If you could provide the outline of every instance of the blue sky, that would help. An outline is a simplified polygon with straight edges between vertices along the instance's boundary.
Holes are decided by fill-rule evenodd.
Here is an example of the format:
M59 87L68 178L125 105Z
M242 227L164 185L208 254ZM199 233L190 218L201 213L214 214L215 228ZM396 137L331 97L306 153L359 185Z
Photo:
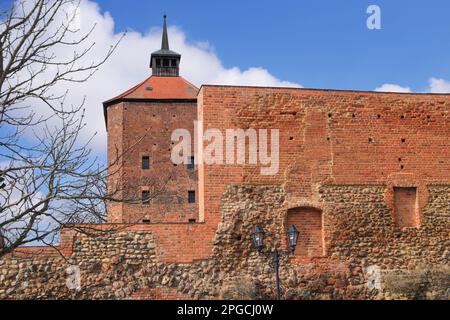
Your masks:
M102 12L109 11L114 19L116 32L131 29L144 33L152 27L160 25L162 13L167 12L169 25L176 25L185 32L188 41L207 41L215 50L225 67L237 66L243 70L256 65L267 69L275 76L281 79L302 84L304 87L371 90L385 83L393 83L410 87L414 91L426 91L429 77L450 79L450 0L421 1L417 0L375 1L348 0L256 1L178 1L172 0L158 1L134 0L129 2L97 0ZM372 4L380 5L382 16L382 30L370 30L366 27L367 7Z
M96 24L96 28L88 41L96 44L90 55L85 57L83 63L90 64L104 56L125 30L130 31L111 57L88 82L76 85L61 83L54 88L57 95L70 90L65 103L77 105L85 98L86 127L82 134L83 143L95 136L90 145L101 158L105 159L107 134L103 117L102 103L141 82L152 74L149 65L151 52L158 50L161 44L162 15L167 12L171 48L182 54L181 75L198 86L202 84L219 84L273 86L300 86L311 88L413 92L450 92L450 0L421 1L417 0L360 0L234 1L133 0L128 2L115 0L82 0L79 15L81 34L85 34ZM381 8L382 30L369 30L366 23L369 16L366 9L373 4ZM73 47L67 47L57 52L61 56L73 55ZM36 106L35 110L44 110L48 109ZM11 0L0 0L1 4Z

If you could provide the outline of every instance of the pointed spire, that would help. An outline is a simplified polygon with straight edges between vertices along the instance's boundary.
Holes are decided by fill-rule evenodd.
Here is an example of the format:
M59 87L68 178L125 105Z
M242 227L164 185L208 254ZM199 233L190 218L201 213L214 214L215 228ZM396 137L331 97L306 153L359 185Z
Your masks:
M150 66L152 69L152 74L155 76L161 76L172 77L179 76L179 70L181 55L175 52L170 50L168 36L166 19L167 17L164 13L164 20L162 40L161 49L152 53L150 62Z
M164 14L164 24L163 29L162 42L161 49L164 50L169 50L169 44L167 28L166 22L166 18L167 18L166 14Z

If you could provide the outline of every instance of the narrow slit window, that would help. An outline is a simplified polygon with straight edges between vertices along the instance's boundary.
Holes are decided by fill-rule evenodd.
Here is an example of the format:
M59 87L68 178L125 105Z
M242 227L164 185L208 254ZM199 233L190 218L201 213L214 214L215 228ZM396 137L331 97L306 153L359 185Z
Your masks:
M195 168L195 157L192 156L188 158L188 162L187 169L190 170L194 170Z
M195 191L188 191L188 203L192 204L195 203L196 203L196 196Z
M142 205L149 205L150 203L150 192L148 191L143 191L142 194Z
M143 170L147 170L150 169L150 157L146 155L142 157L142 168Z

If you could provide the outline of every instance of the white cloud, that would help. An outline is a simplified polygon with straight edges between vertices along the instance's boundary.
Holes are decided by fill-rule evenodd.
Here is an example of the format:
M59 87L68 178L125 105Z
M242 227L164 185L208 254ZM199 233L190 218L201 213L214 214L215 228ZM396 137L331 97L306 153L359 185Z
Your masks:
M161 21L154 21L154 27L150 26L149 31L145 33L130 31L112 56L88 82L80 84L59 84L55 91L61 92L71 89L66 103L77 105L86 97L86 117L87 127L84 131L82 136L85 141L97 132L97 136L93 140L91 145L99 154L104 154L106 150L106 132L103 117L102 102L119 94L147 78L152 73L149 67L150 53L159 49L161 44ZM298 84L280 80L263 67L253 67L243 71L237 67L226 68L207 41L195 42L189 41L181 28L172 26L169 30L169 37L171 49L182 54L181 69L181 75L196 85L207 84L250 85L267 86L302 87ZM89 56L84 59L86 64L103 56L114 43L120 38L121 34L114 31L114 19L108 12L102 14L98 4L89 0L83 0L79 13L79 22L83 33L89 31L93 24L97 25L91 36L91 42L95 42L95 46ZM450 92L450 82L441 79L431 78L429 92ZM376 91L399 92L411 92L411 88L393 84L387 83L375 89ZM71 47L56 50L57 56L71 56L73 52ZM34 108L40 110L39 105Z
M280 87L302 87L295 83L284 81L279 80L269 73L266 69L253 67L247 70L243 71L236 67L231 69L226 69L220 70L214 78L209 83L213 84L236 85L254 85L272 87L270 86Z
M450 81L443 79L439 78L431 77L428 82L429 82L429 86L424 93L450 93ZM414 92L408 87L401 86L397 84L386 83L375 89L375 91L380 92L390 92L409 93Z
M410 93L411 91L412 90L408 87L404 87L396 84L391 84L387 83L375 89L375 91L380 92L393 92L406 93Z
M431 94L432 93L450 93L450 81L447 81L443 79L439 79L433 77L429 79L429 85Z
M129 31L113 55L88 82L80 84L59 84L55 91L61 93L69 89L68 104L79 105L83 98L86 97L86 117L87 127L83 133L82 138L86 140L96 133L91 145L94 150L101 154L106 151L106 132L103 117L102 102L111 98L139 83L151 75L149 64L151 52L158 50L161 44L161 27L162 21L154 21L155 26L149 29L150 31L144 34L134 31ZM229 69L225 68L211 46L206 42L192 42L188 41L182 29L173 26L168 28L171 49L182 54L181 69L181 75L189 81L197 85L208 84L247 85L301 87L300 85L286 81L282 81L271 74L266 69L259 67L254 67L247 70L241 70L236 67ZM95 46L89 57L83 59L86 64L105 55L109 48L120 38L121 34L114 31L114 18L108 13L101 14L98 4L88 0L83 0L79 12L79 21L81 28L81 34L87 32L96 23L95 29L90 38L90 42L95 42ZM73 48L68 47L55 50L56 54L61 57L73 55Z

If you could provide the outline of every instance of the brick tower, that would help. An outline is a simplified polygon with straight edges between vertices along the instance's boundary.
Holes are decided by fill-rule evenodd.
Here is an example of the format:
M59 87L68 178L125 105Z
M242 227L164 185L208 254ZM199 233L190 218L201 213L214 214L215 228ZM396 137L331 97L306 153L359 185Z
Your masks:
M188 129L193 138L194 130L194 122L197 118L197 98L198 88L179 76L181 55L170 50L165 15L161 49L151 54L150 65L153 74L149 78L118 96L103 103L108 134L108 159L110 167L109 172L108 187L115 200L108 203L108 220L112 223L147 223L196 221L198 217L198 182L197 167L193 164L194 154L187 155L188 163L184 165L176 165L171 160L171 152L174 144L171 140L172 132L176 129Z

